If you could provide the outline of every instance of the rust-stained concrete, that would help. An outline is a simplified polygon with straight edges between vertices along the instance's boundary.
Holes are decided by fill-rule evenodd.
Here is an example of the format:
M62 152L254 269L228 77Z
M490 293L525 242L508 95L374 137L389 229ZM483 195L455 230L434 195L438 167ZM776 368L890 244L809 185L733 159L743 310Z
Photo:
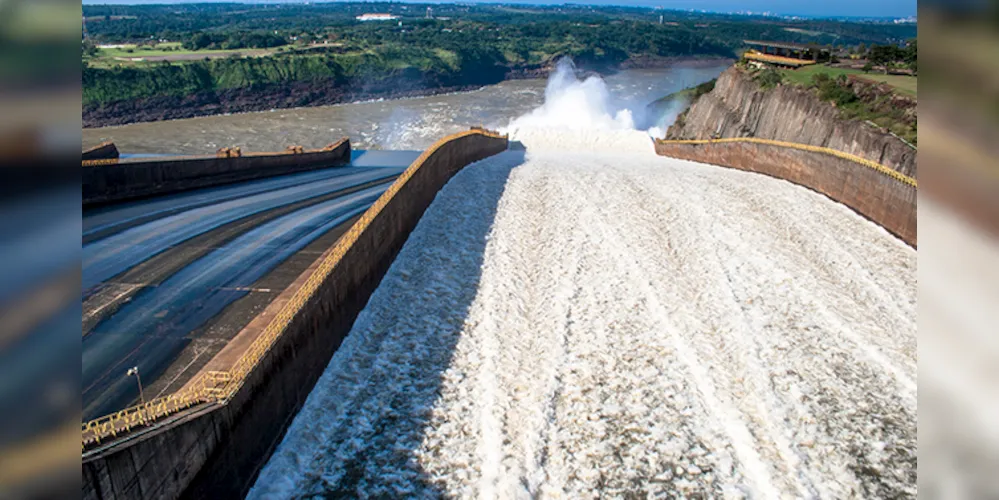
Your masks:
M82 170L83 206L94 206L249 180L349 164L351 155L351 147L348 139L344 138L320 150L300 152L259 153L228 157L189 157L164 159L120 161L112 159L84 162Z
M695 144L670 143L656 141L656 152L661 155L770 175L813 189L847 206L881 226L913 247L917 246L917 225L916 221L917 189L866 166L836 156L767 144L738 142Z
M671 140L755 137L830 148L852 154L884 165L910 177L916 177L916 149L899 138L871 124L841 118L839 111L833 104L822 101L810 91L790 85L781 85L771 89L763 89L738 67L731 67L720 76L713 90L697 99L667 132L666 138Z

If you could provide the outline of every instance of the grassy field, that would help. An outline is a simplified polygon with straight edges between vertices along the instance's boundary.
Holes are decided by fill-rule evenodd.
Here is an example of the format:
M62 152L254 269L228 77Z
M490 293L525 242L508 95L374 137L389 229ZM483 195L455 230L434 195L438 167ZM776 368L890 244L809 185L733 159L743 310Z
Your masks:
M258 52L265 50L272 52L277 50L277 48L269 49L253 49L203 50L188 50L183 48L180 42L169 42L158 44L154 46L149 46L137 47L136 45L128 44L113 48L100 48L98 58L128 58L151 57L176 56L226 54L240 52L244 53L249 52Z
M834 79L842 75L856 75L861 78L888 83L897 95L916 96L916 77L896 75L866 74L862 71L830 67L822 65L816 65L793 70L780 70L783 81L796 85L812 88L820 99L833 102L841 112L844 118L862 121L869 121L897 135L913 145L917 143L917 132L914 117L904 108L891 104L890 95L881 95L871 99L860 99L852 90L848 90L836 83ZM813 76L826 73L831 79L821 82L813 82Z
M856 75L865 79L886 83L893 87L901 94L915 97L917 93L917 77L902 75L885 75L874 72L868 73L859 70L829 67L824 65L814 65L792 70L783 70L785 81L801 85L807 85L811 83L813 75L820 73L825 73L834 78L842 74L851 75Z
M280 51L295 50L294 46L289 45L264 49L216 49L190 50L183 48L181 42L167 42L149 46L140 47L134 44L123 44L119 46L98 49L98 54L94 57L84 57L92 67L107 68L118 66L142 66L158 63L165 60L180 63L210 58L226 57L235 54L251 57L257 57L271 55Z
M125 44L112 48L98 48L98 57L142 57L156 55L174 54L188 52L181 47L181 43L177 42L167 42L158 44L154 46L144 46L140 48L134 44Z

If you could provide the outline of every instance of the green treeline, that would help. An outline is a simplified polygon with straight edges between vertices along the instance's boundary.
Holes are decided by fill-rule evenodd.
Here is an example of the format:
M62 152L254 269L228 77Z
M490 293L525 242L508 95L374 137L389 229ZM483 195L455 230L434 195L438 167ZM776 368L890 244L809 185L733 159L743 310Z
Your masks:
M286 37L274 33L237 31L228 33L213 33L197 32L182 43L183 47L188 50L219 49L225 50L247 48L268 48L281 46L287 44Z
M337 84L390 77L403 70L416 71L431 85L451 85L496 83L510 69L541 67L562 56L570 56L583 65L615 65L631 57L648 55L661 57L695 55L734 56L734 47L681 30L667 30L649 23L627 23L592 27L563 23L508 27L504 30L485 28L480 25L462 25L458 29L442 28L433 22L404 33L381 29L328 46L311 46L279 51L265 57L232 57L167 63L163 62L138 65L92 65L85 62L83 70L83 103L89 105L162 95L185 95L197 92L280 83L334 79Z
M347 88L401 76L429 87L498 83L510 70L531 70L550 65L561 56L573 57L582 67L611 68L629 59L698 56L736 57L746 38L826 43L858 43L871 40L890 41L900 34L914 32L915 27L811 21L794 22L635 8L574 6L522 7L433 4L433 18L426 18L427 5L390 3L340 3L279 5L201 4L130 6L83 6L90 38L83 45L83 105L98 106L119 101L301 82L321 81ZM125 49L123 54L95 47L103 43L139 43L134 53L154 59L175 54L171 62L129 59L133 49ZM366 12L388 12L400 17L399 21L358 23L353 17ZM258 52L210 59L198 57L204 50L254 49ZM142 49L160 42L178 44L167 49Z
M232 57L181 63L156 63L144 66L123 66L108 68L84 66L82 75L83 101L84 106L159 96L182 96L203 92L297 82L327 81L337 85L363 84L397 76L404 72L424 79L428 85L446 85L488 83L503 78L499 72L502 56L497 50L491 53L472 50L458 53L442 49L437 50L388 46L374 50L341 54L283 55L264 57Z
M830 68L828 72L817 72L804 84L798 84L811 91L820 99L835 104L842 118L860 121L869 121L895 134L913 145L918 144L916 116L912 109L899 105L895 98L894 91L879 93L865 93L859 96L849 82L849 77L844 73L832 73L836 68ZM765 90L784 83L796 83L788 80L786 72L772 68L767 68L759 70L743 65L757 84Z
M423 21L428 7L436 18L447 18L452 22L487 23L496 26L540 25L556 22L567 22L589 25L623 22L663 23L668 27L701 31L707 36L719 39L770 39L808 43L855 45L861 43L886 43L892 40L903 40L915 37L915 24L845 22L830 20L794 20L636 7L577 5L573 4L517 6L508 5L426 4L387 2L364 2L253 4L239 3L163 3L156 5L82 5L88 32L102 42L121 43L153 38L180 41L197 32L263 31L285 35L296 35L306 32L314 35L329 31L381 30L389 24L357 23L355 16L372 12L389 13L400 17L404 24Z
M188 65L165 65L141 69L133 67L109 69L92 68L84 66L82 74L83 105L90 105L160 95L187 95L206 89L213 88L213 77L204 64L190 64Z

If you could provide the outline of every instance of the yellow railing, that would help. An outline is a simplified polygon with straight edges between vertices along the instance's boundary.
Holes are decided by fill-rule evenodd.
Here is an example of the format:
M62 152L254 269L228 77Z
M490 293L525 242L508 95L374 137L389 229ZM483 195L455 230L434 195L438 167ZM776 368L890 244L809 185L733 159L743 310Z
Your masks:
M202 403L227 403L243 385L249 375L312 296L359 237L393 198L433 154L448 142L471 135L483 135L489 137L502 138L506 137L479 127L442 138L421 154L396 180L337 242L333 249L229 370L225 371L208 371L176 393L87 422L83 424L83 447L129 432L133 428L144 426L169 415Z
M917 187L917 183L915 179L879 163L845 152L829 148L753 137L743 137L739 138L727 138L703 140L669 140L655 139L657 144L703 144L734 143L741 142L771 145L807 151L831 155L860 164L906 184Z
M102 440L115 437L128 432L132 429L150 424L158 419L201 403L207 403L218 401L221 390L220 385L222 381L214 379L213 374L206 374L184 389L164 397L157 398L140 405L129 407L113 414L104 416L84 423L82 427L82 439L84 448L90 444L99 444Z

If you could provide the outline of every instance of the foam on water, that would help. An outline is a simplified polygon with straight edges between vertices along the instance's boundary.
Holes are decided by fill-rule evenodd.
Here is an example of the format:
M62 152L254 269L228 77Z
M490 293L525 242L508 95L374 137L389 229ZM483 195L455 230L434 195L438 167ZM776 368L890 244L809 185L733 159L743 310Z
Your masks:
M881 228L820 194L771 177L662 157L529 149L526 158L517 151L504 152L462 169L436 196L335 354L247 498L565 498L651 496L666 498L778 498L915 497L916 452L916 252Z
M544 103L539 107L510 121L501 131L510 135L511 139L523 143L529 150L596 150L605 151L614 150L632 153L654 153L649 132L638 129L636 116L644 112L635 110L616 102L605 81L597 75L582 79L577 77L575 67L571 59L563 58L550 78L546 87Z
M652 139L647 132L639 130L609 130L587 129L573 129L550 127L524 127L509 131L511 140L519 142L525 146L528 151L563 151L570 152L589 151L612 152L628 154L654 155L654 147Z

